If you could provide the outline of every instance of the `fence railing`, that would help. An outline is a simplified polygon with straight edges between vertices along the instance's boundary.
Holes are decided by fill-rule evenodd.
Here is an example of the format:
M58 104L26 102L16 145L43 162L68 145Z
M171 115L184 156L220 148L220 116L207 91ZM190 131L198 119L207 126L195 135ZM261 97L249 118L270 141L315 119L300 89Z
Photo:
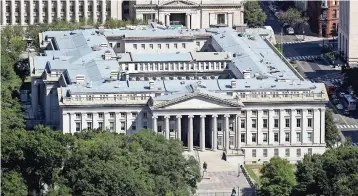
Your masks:
M257 195L258 188L257 184L248 174L248 173L243 165L240 166L240 167L242 171L243 174L247 180L250 186L253 190L253 194L256 195Z

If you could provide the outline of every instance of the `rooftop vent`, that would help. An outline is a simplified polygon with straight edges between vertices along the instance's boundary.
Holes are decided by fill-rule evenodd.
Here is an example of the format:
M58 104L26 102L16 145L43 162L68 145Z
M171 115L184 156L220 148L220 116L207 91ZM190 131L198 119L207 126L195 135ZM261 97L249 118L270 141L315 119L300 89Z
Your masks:
M90 83L87 83L86 87L88 88L92 88L92 81L88 82Z
M154 89L154 82L155 81L151 80L149 82L149 89Z
M96 46L92 46L92 50L95 51L100 51L101 50L101 46L95 45Z
M248 79L252 76L250 76L251 70L245 70L243 71L244 79Z
M185 84L185 81L181 81L180 84L183 84L181 85ZM180 77L180 79L181 79L181 78Z
M245 88L250 88L250 86L246 85Z
M118 72L116 70L112 70L114 71L111 71L110 79L113 80L117 80L118 78Z
M85 81L85 76L83 75L77 75L76 78L76 83L79 84L83 84Z
M118 55L117 58L118 59L122 59L122 55Z
M275 88L277 86L275 85L271 85L271 88Z
M177 51L176 54L179 54L181 52Z
M231 81L231 88L234 88L232 89L236 88L236 80L233 78Z
M110 60L111 58L111 53L108 49L106 52L105 50L104 56L104 60Z
M215 51L214 55L218 55L217 51L216 53Z

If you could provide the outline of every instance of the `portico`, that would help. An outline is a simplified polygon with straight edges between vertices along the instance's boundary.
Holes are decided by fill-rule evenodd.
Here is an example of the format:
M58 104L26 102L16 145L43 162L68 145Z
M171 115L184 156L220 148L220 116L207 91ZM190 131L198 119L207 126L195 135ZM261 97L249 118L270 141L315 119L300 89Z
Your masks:
M210 149L214 151L221 149L229 150L238 148L239 127L237 125L240 109L243 105L236 100L226 96L219 96L205 91L205 90L194 85L188 85L187 88L188 92L168 95L151 99L152 105L150 107L152 111L152 127L154 132L165 135L166 139L179 139L186 145L191 152L196 145L198 147L203 151Z

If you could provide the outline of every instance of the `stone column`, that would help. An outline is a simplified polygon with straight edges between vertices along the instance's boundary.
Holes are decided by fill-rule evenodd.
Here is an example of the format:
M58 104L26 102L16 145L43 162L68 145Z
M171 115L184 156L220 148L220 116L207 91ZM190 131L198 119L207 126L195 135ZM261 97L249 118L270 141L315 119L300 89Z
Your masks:
M86 117L87 114L85 113L81 113L81 132L83 129L87 129L87 123L86 119L87 115Z
M291 144L296 143L297 143L295 135L295 131L297 124L296 126L297 122L295 120L294 110L291 110L290 113L291 117L290 115L291 118L290 119L291 123L290 121L290 142Z
M66 5L65 15L66 13L65 17L66 21L71 21L70 16L70 10L71 12L70 7L70 1L68 0L66 0L65 4L66 3L65 7Z
M166 26L170 26L170 14L166 14L168 15L165 15L166 19L165 21L166 25L165 23Z
M1 7L2 13L1 11L1 16L2 20L1 23L4 27L7 23L6 22L6 1L4 0L2 0L1 6L3 7Z
M99 128L98 119L98 114L99 113L95 112L92 114L93 118L93 126L92 124L93 128L94 129L95 129Z
M75 113L70 113L70 131L68 131L72 134L76 132L76 127L75 120L76 116Z
M273 143L274 145L274 134L273 130L274 126L274 110L269 110L268 125L268 144L272 145Z
M200 147L201 151L205 151L205 117L206 117L205 115L201 115L200 118L201 118L200 121Z
M61 20L62 19L61 16L61 0L57 0L56 3L56 12L57 20Z
M106 20L106 0L102 0L102 9L101 13L102 19L102 24L104 24Z
M189 29L191 28L190 14L186 14L185 26Z
M282 144L286 143L285 140L285 130L284 132L285 126L285 119L284 114L285 110L280 110L279 119L279 144Z
M191 116L188 116L189 123L188 124L188 149L190 152L193 151L193 120L194 116L190 115Z
M105 130L109 129L110 125L109 118L110 118L110 114L107 112L106 111L103 115L103 130Z
M93 0L93 11L92 9L93 17L93 24L96 24L98 22L97 19L97 0Z
M126 115L126 133L127 135L131 135L131 130L132 120L132 116L131 112L127 112Z
M42 0L38 0L38 22L39 24L43 23L43 9L42 11L43 7L43 1Z
M47 1L47 23L51 23L52 21L52 1Z
M301 144L307 143L307 125L308 121L307 119L308 113L307 109L302 109L302 123L301 127L302 125L301 140Z
M121 113L120 112L116 112L115 115L115 132L118 133L121 131L121 122L120 124Z
M70 121L69 114L65 113L62 113L62 118L61 129L63 133L70 133Z
M313 143L315 144L319 144L321 139L320 136L321 116L320 111L318 109L314 109L313 112Z
M11 0L11 14L10 12L11 20L11 25L15 25L16 23L15 19L16 21L15 14L15 0Z
M320 130L321 128L320 135L320 142L321 144L325 144L325 108L321 108L320 111L320 119L321 125Z
M182 116L181 115L177 115L179 116L176 116L177 120L177 126L176 139L181 140L181 120Z
M236 114L236 134L235 132L236 138L236 145L237 149L240 149L241 147L241 140L240 125L241 121L240 114Z
M215 115L212 115L212 120L213 118L212 122L213 124L212 139L212 149L213 151L217 151L217 117L219 116Z
M170 139L170 123L169 125L170 116L164 116L165 120L165 135L166 139Z
M83 16L86 22L87 22L88 18L88 0L84 0L84 4L83 5L84 11Z
M21 26L25 25L25 15L24 17L25 9L26 9L24 5L24 0L20 0L20 24ZM5 1L3 1L3 4L5 4ZM4 13L6 10L3 10Z
M75 11L74 9L75 13L75 22L79 22L79 11L80 13L79 6L79 0L76 0L75 3Z
M225 134L224 132L225 137L224 142L225 148L228 152L229 148L229 137L230 133L229 126L229 119L230 115L229 114L225 114L224 116L225 120Z
M158 127L157 122L158 116L153 115L152 118L153 121L152 126L152 130L155 132L153 133L157 133L157 129Z

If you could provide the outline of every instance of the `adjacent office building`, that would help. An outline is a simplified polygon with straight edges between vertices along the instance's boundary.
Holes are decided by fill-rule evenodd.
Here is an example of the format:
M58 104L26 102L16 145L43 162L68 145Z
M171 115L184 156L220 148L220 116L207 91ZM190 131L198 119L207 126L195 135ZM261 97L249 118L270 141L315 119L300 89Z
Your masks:
M307 81L281 56L270 42L266 40L264 35L247 31L238 31L231 28L214 28L195 30L184 30L172 29L152 22L150 25L118 29L84 29L71 31L43 32L40 37L44 54L30 58L32 83L31 94L31 107L28 111L29 122L39 122L68 133L75 133L85 129L101 128L110 130L119 134L132 134L144 128L149 128L169 139L180 139L191 152L195 146L202 150L236 152L248 163L263 163L275 156L281 156L294 163L303 158L304 154L321 153L325 152L325 105L328 99L324 84Z
M339 27L338 34L338 46L339 50L346 60L347 64L352 67L356 67L358 64L358 23L356 20L358 13L358 1L340 1Z

